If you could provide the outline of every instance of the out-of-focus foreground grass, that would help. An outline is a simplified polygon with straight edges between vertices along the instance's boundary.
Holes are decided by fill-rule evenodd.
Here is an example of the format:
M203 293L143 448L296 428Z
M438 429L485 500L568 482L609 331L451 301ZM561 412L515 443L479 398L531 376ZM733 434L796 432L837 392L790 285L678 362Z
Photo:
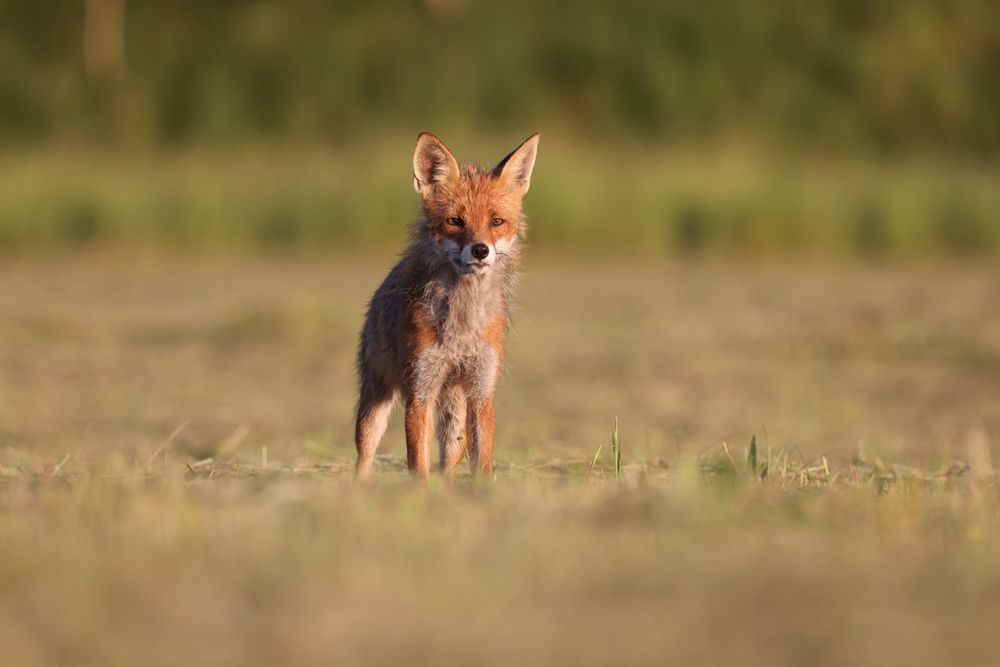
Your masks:
M538 174L527 202L534 246L551 249L654 255L667 253L788 254L887 256L996 254L1000 249L998 172L992 162L951 161L943 157L898 161L859 157L790 157L739 148L692 149L664 145L592 144L547 135L543 140ZM110 244L184 249L330 250L398 246L418 206L410 185L413 136L394 136L367 145L357 143L331 150L249 149L221 153L203 149L142 157L84 152L31 151L0 158L0 252L11 253L50 248L71 248ZM460 158L494 163L524 137L469 141L443 134Z
M691 463L649 470L621 484L607 470L502 470L493 485L413 486L394 465L373 488L356 488L342 466L194 466L157 462L107 472L73 466L4 473L0 481L0 633L7 664L146 665L189 663L222 665L313 664L596 664L887 665L992 664L1000 577L996 478L939 474L911 480L862 466L831 471L775 470L763 481L720 462L715 473Z
M404 479L401 430L394 424L382 445L377 483L362 489L350 483L354 340L364 302L389 258L163 258L133 252L9 259L0 268L0 644L8 664L356 664L360 663L874 665L991 664L1000 586L998 499L992 438L1000 429L1000 286L989 263L888 265L733 262L572 261L531 253L499 397L498 474L494 484L415 485ZM616 480L608 447L612 416L620 415L624 468ZM756 432L756 463L747 449Z

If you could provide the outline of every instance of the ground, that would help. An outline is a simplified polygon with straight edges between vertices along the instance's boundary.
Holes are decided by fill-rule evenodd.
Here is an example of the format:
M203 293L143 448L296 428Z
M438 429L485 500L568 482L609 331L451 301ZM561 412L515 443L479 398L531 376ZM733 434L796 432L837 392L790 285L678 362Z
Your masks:
M876 665L989 664L1000 598L997 484L992 462L1000 419L1000 285L989 263L862 263L752 260L612 261L533 256L526 268L498 402L497 481L432 480L426 489L407 480L398 418L383 443L376 484L360 488L350 482L354 347L365 300L391 261L386 257L170 258L117 252L6 258L0 268L0 643L11 664L354 664L358 663ZM609 437L618 417L623 468L615 473Z

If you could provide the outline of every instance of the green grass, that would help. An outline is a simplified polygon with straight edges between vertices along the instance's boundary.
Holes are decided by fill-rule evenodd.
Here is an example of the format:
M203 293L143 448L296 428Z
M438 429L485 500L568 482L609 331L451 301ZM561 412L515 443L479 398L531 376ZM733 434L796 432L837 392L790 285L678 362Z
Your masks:
M532 244L540 248L651 256L676 254L878 256L993 256L1000 250L1000 195L995 185L1000 176L992 162L981 165L935 160L893 163L856 159L789 158L736 149L693 151L667 146L582 146L557 137L543 137L539 162L526 206L532 225ZM49 248L118 246L214 250L321 252L398 247L419 205L410 185L410 155L414 137L402 136L373 145L355 145L335 151L254 151L223 155L202 151L157 158L48 153L15 154L0 160L0 251L10 254ZM489 162L499 158L522 137L508 137L492 142L463 142L459 136L450 142L459 155Z
M355 342L364 303L391 256L166 256L134 250L9 258L0 265L0 635L5 663L18 665L301 664L598 664L885 665L992 664L1000 564L1000 486L993 464L1000 425L1000 285L988 263L895 263L567 260L531 250L523 279L498 400L497 481L408 480L398 414L380 450L375 484L360 488L351 481Z

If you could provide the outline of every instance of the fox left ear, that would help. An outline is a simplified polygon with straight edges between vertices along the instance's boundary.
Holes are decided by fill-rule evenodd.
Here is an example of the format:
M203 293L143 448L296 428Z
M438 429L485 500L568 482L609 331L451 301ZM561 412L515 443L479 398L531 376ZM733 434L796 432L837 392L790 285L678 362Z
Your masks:
M495 179L506 183L508 189L515 191L522 195L528 191L532 172L536 156L539 139L539 134L535 133L530 136L516 149L497 164L492 173Z

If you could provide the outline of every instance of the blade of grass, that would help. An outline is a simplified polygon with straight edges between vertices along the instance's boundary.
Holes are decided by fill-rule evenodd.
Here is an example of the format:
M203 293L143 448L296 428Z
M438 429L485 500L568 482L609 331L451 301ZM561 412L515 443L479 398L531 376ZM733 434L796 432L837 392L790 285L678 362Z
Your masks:
M603 449L603 445L600 445L593 458L588 474L592 474L595 467L599 457Z
M618 426L618 419L616 415L613 422L612 441L611 445L613 454L615 475L616 479L621 479L622 458Z
M168 437L153 453L149 458L145 466L144 471L148 474L151 470L153 464L172 443L177 436L183 431L185 430L190 423L190 420L183 420Z

